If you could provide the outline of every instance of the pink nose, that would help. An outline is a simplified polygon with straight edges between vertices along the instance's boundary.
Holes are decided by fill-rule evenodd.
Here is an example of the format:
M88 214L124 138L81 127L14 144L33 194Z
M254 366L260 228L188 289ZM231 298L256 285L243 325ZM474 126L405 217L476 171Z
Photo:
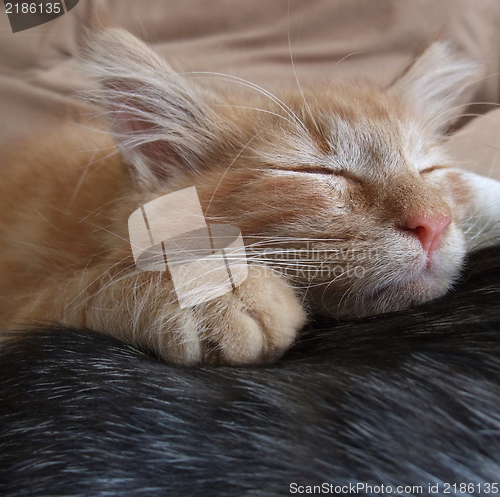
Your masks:
M405 224L405 227L415 233L421 244L423 249L430 255L440 245L443 232L447 226L451 223L452 219L451 214L446 214L437 216L433 215L428 216L422 215L416 215L407 220Z

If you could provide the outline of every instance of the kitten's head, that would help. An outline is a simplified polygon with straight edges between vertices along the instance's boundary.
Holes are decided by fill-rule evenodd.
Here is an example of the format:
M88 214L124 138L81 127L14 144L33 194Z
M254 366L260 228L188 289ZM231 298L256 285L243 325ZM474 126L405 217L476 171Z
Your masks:
M244 97L218 96L173 71L163 59L130 34L117 29L106 29L89 36L84 49L84 63L101 84L93 96L107 107L110 128L127 165L141 204L178 189L196 185L207 221L237 225L243 234L250 264L270 263L285 273L296 286L303 289L312 307L341 316L371 314L400 309L443 295L459 274L465 252L465 242L459 226L469 195L458 173L448 169L450 164L442 149L442 125L454 99L473 69L472 63L456 60L445 43L432 44L390 88L326 87L286 93L278 97L256 87Z

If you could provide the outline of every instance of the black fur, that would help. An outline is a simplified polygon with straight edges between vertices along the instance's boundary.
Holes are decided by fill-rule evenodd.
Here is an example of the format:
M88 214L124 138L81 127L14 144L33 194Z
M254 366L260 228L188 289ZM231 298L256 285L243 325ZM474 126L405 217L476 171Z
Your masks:
M410 489L402 495L429 495L429 484L438 486L438 495L445 495L445 483L472 483L469 492L456 495L488 495L484 483L498 483L500 475L500 249L489 249L473 255L463 281L456 291L435 302L408 311L340 324L323 321L307 332L297 346L275 365L260 368L178 367L161 363L153 357L107 337L70 329L35 329L23 338L11 342L0 351L0 488L5 496L75 495L258 496L290 495L290 485L354 484L390 485L395 496L398 486L422 486L423 493ZM383 493L359 488L359 495Z

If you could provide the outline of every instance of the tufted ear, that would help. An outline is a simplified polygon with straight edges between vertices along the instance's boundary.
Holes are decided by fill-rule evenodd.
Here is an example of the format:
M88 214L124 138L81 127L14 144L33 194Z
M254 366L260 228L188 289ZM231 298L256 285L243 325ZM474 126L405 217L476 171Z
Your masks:
M389 93L398 94L405 101L416 109L418 113L428 115L431 119L435 118L436 131L438 131L449 123L452 108L466 88L469 81L474 72L478 68L478 64L468 60L458 58L446 42L435 42L428 47L421 56L416 59L412 64L389 88Z
M157 54L145 44L126 31L115 28L105 28L98 30L92 30L87 33L81 45L81 61L84 70L99 83L99 89L89 92L90 99L104 107L109 127L126 162L130 165L134 179L142 188L153 189L158 182L163 182L187 172L196 172L203 164L215 140L216 126L214 118L201 90L192 87Z

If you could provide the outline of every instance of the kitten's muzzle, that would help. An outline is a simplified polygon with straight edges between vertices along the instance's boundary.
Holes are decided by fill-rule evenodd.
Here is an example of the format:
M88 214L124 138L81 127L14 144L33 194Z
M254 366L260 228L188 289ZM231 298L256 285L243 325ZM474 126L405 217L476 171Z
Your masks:
M429 258L435 250L440 246L443 233L453 220L451 214L447 213L448 214L432 215L415 215L407 220L403 229L410 231L417 237L421 244L423 249L428 254Z

